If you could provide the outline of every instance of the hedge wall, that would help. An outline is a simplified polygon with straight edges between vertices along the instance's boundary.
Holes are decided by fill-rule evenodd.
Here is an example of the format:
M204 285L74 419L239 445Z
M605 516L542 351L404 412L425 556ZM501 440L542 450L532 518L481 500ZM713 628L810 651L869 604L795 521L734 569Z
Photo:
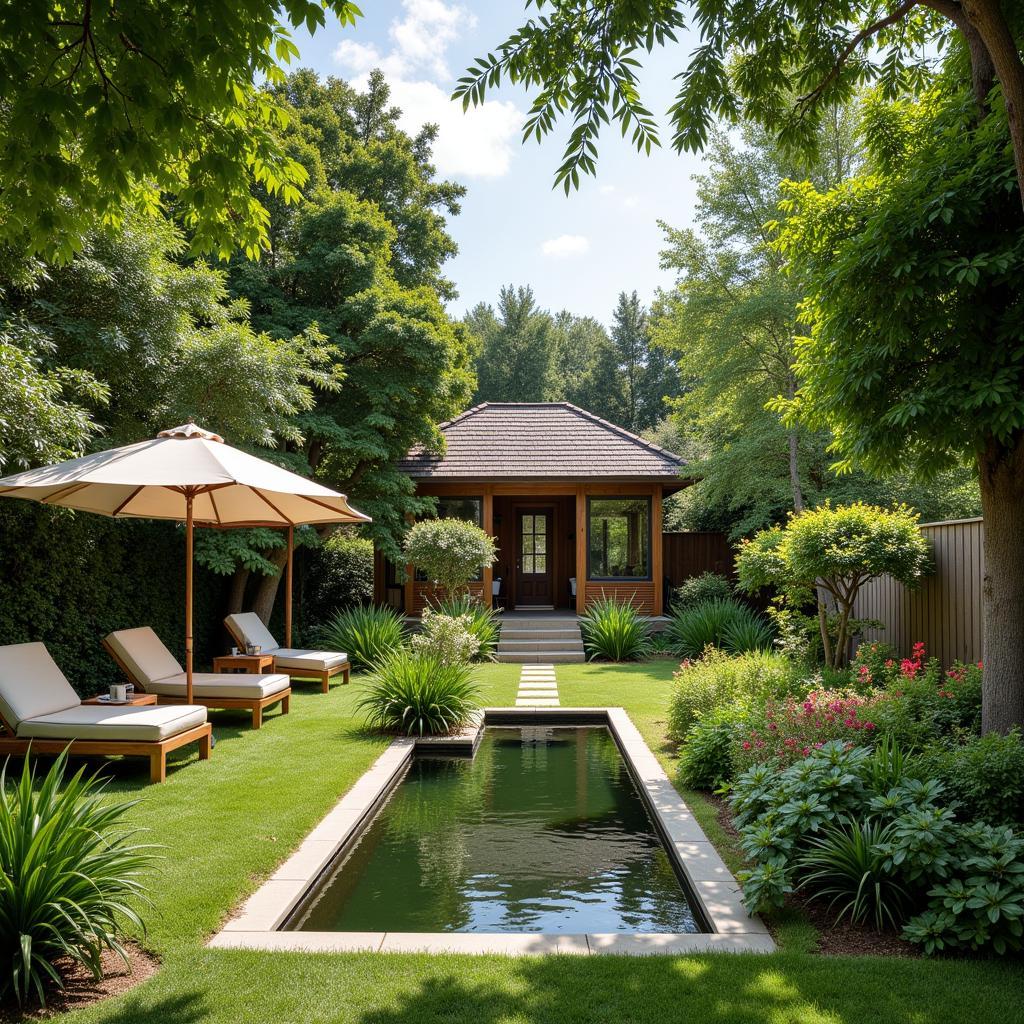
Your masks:
M171 522L125 521L9 500L0 502L0 645L41 640L81 695L90 695L119 680L119 671L101 646L101 639L112 630L150 624L180 662L184 661L184 533ZM196 566L194 618L196 668L207 667L212 656L223 649L227 638L222 625L229 581Z

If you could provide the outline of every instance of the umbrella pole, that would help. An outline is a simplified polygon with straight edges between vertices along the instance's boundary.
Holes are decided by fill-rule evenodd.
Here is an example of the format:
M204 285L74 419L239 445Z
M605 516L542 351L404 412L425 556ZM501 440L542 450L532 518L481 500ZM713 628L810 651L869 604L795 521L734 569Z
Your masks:
M286 575L285 633L285 648L292 648L292 609L293 585L294 526L289 525L287 532L288 545L287 550Z
M186 602L185 606L186 632L185 654L186 658L186 703L191 705L193 698L193 497L192 493L186 493Z

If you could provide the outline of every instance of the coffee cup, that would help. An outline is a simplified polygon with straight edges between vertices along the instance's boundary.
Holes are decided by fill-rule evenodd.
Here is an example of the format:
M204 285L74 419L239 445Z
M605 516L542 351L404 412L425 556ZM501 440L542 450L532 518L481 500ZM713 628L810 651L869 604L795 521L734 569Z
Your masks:
M125 684L115 684L110 686L110 700L122 702L127 699L127 689Z

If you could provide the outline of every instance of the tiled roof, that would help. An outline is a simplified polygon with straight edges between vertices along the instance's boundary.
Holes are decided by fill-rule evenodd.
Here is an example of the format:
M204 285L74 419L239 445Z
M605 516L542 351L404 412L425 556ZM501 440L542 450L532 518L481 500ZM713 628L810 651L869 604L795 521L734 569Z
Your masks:
M417 479L482 479L486 480L557 479L611 479L628 480L679 479L685 462L682 458L630 432L569 403L482 403L439 427L448 447L443 457L416 447L399 464L400 470Z

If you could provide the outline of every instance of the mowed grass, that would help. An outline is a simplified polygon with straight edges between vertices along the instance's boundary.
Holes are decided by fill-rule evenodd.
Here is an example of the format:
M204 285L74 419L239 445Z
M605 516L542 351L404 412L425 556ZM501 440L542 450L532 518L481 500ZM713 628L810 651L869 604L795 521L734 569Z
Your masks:
M1005 1022L1024 1019L1024 969L1013 963L820 957L789 951L770 956L710 955L672 958L558 957L536 958L358 954L319 955L210 950L204 943L236 906L265 879L386 746L387 739L367 733L354 709L366 678L356 674L350 687L334 686L328 695L296 688L290 716L270 715L258 733L244 727L244 719L215 712L216 747L210 763L199 763L193 754L175 757L164 786L147 786L145 765L126 762L113 766L114 788L140 797L133 818L166 848L162 869L154 881L146 945L163 959L155 978L122 995L59 1019L116 1024L190 1024L194 1022L397 1024L489 1024L591 1022L768 1022L774 1024ZM575 665L556 668L562 704L624 706L668 768L674 759L664 740L664 717L673 666L669 661L632 666ZM478 674L486 704L512 704L519 676L518 665L482 666Z

